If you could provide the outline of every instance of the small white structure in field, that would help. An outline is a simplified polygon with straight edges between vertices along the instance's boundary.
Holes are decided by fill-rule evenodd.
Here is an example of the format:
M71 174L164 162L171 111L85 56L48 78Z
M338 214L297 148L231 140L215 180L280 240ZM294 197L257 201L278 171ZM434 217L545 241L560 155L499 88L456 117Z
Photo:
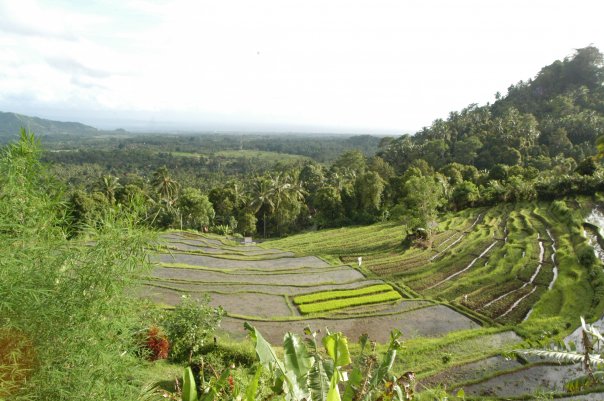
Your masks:
M246 245L251 245L256 243L254 241L253 243L253 238L251 237L244 237L244 239L243 244Z
M361 267L362 263L362 258L360 255L358 258L358 267Z

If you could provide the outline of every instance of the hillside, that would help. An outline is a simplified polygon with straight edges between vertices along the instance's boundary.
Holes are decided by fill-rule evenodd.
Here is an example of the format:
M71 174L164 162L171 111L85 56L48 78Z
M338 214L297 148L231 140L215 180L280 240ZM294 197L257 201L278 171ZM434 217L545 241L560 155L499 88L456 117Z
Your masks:
M446 119L438 119L412 136L406 135L390 142L381 152L382 157L394 166L397 170L402 171L422 160L438 171L449 163L457 163L490 170L497 165L531 167L539 170L550 169L569 160L577 164L594 153L594 143L596 138L604 133L604 65L602 53L594 46L577 50L573 57L558 60L542 68L535 77L510 86L506 95L496 93L496 103L483 105L472 104L460 111L452 111Z
M21 128L23 128L40 136L63 134L70 135L81 135L94 134L99 131L95 128L81 123L73 122L65 122L50 120L9 112L0 112L0 140L14 138Z
M546 202L524 202L469 209L440 216L430 245L419 247L403 243L403 232L400 225L387 223L312 232L266 242L261 246L293 251L296 256L317 255L340 264L357 264L358 257L362 257L362 270L368 279L382 280L396 288L406 297L405 302L435 302L450 308L448 316L437 316L431 323L435 327L444 321L449 322L449 332L427 335L422 331L426 323L411 318L389 321L390 329L397 328L414 339L407 342L401 358L408 363L394 368L403 370L412 367L424 385L432 387L439 385L452 389L463 387L467 396L480 397L528 397L538 391L555 391L563 383L577 376L576 367L557 368L558 363L546 360L509 360L500 355L507 349L522 347L518 335L526 340L547 342L567 337L579 326L579 315L591 321L600 319L604 308L602 263L593 256L592 246L597 247L595 234L584 221L594 206L593 198L572 197L562 201ZM469 330L456 327L452 319L458 312L481 324ZM449 362L437 363L444 354ZM545 375L556 382L546 382L542 380Z

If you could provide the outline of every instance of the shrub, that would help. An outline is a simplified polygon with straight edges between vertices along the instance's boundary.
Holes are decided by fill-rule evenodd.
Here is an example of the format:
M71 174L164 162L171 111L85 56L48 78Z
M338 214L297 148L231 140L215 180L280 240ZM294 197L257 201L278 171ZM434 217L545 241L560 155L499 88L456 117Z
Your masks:
M223 315L224 311L221 307L215 308L209 304L210 298L206 293L201 299L193 299L188 296L183 296L181 302L172 313L167 316L163 325L171 345L170 359L177 361L187 360L190 362L193 355L198 353L205 344L208 337L218 328Z
M131 400L136 398L144 379L137 370L142 366L135 356L139 347L135 340L136 315L140 312L140 303L130 298L131 291L125 290L145 271L147 248L153 237L141 230L139 215L111 205L99 212L93 225L82 228L87 239L74 241L69 240L67 213L62 198L63 189L48 174L38 159L41 151L37 138L22 131L21 140L0 150L0 246L2 250L2 265L0 269L0 398L12 400L48 400L59 401L93 399L110 399ZM20 391L13 393L11 382L16 380ZM6 366L11 369L7 375Z
M579 261L582 266L587 267L591 267L596 261L596 257L593 249L589 246L581 246L577 251L577 256Z

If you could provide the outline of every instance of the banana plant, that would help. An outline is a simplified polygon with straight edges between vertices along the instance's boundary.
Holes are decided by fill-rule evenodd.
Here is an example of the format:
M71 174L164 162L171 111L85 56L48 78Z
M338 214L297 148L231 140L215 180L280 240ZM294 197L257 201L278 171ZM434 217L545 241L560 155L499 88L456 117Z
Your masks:
M533 355L555 360L560 363L581 363L585 374L566 383L565 388L571 392L581 391L591 386L604 383L604 370L601 369L604 363L600 348L604 343L604 337L597 328L586 323L583 317L580 317L581 323L581 340L583 347L582 351L577 350L576 346L572 343L568 345L560 342L545 349L533 349L515 350L516 353L527 355Z
M369 401L379 397L383 400L404 401L412 399L413 395L406 383L411 383L405 378L396 379L390 372L396 357L397 350L400 349L400 332L394 330L391 334L390 344L386 355L379 364L372 348L371 353L366 352L368 341L367 335L360 337L361 353L354 363L350 355L347 338L341 333L328 333L321 339L327 358L320 353L317 341L317 332L312 333L308 328L304 333L311 336L306 342L302 341L295 334L285 333L283 345L284 353L283 361L279 360L275 352L257 329L247 323L243 324L255 345L256 352L261 364L273 373L273 390L275 394L283 396L286 401ZM352 368L349 376L348 371L351 364ZM341 387L344 389L342 396L340 392Z
M230 399L234 401L257 401L257 396L260 378L262 371L262 367L258 366L255 374L249 383L243 395L238 387L231 384L229 377L231 377L231 372L227 369L218 377L207 382L202 383L202 392L198 391L193 372L190 367L185 367L183 378L183 387L181 393L181 397L182 401L214 401ZM231 386L230 392L226 390Z

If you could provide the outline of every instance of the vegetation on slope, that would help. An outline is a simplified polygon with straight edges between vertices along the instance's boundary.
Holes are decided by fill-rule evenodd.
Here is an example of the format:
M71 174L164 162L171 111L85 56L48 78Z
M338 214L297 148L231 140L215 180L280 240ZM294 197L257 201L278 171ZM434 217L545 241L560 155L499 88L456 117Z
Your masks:
M125 289L142 268L148 235L136 228L136 218L117 209L99 216L99 225L86 229L90 242L67 240L58 188L45 174L38 160L40 149L35 138L22 132L21 140L5 148L0 159L0 247L3 251L0 277L0 343L8 347L5 351L13 355L25 355L27 359L17 357L12 369L23 374L5 376L5 364L0 369L0 395L15 399L81 400L93 398L106 399L134 399L138 397L144 379L140 374L141 361L137 357L136 334L139 306L125 294ZM7 394L18 387L18 393Z

